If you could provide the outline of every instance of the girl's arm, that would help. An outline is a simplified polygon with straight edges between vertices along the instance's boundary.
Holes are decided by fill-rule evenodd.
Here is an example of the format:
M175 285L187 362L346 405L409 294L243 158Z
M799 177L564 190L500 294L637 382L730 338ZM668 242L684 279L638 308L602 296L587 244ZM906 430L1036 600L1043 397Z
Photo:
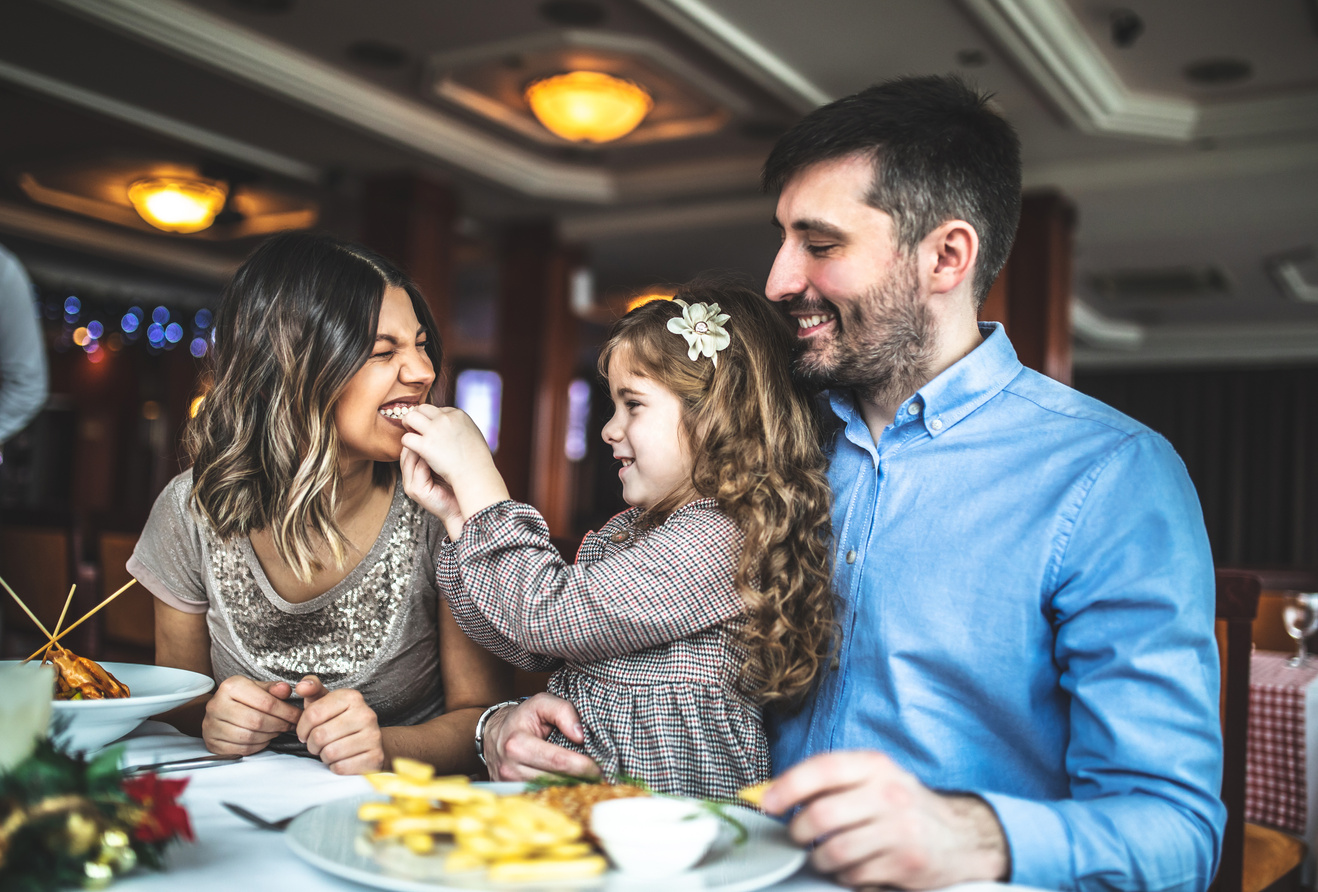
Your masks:
M478 616L502 637L527 652L575 660L596 660L631 653L689 636L737 616L744 608L733 581L741 546L741 533L729 518L713 507L686 506L633 545L606 559L590 563L566 564L551 543L544 519L531 506L505 501L468 517L454 556L441 557L441 574L450 559L463 584L448 594L454 611L466 621Z
M419 725L382 728L386 769L398 755L430 762L442 773L469 774L484 770L472 745L477 721L486 707L511 697L511 672L508 666L463 634L446 605L441 600L439 624L440 665L445 697L445 713Z

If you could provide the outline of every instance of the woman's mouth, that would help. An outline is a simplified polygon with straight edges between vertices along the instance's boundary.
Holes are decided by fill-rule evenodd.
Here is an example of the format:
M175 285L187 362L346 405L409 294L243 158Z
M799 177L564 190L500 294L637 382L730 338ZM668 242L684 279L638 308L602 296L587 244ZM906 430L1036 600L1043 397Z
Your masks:
M378 414L392 424L402 427L401 419L415 409L419 403L399 401L387 404L383 406L378 410Z

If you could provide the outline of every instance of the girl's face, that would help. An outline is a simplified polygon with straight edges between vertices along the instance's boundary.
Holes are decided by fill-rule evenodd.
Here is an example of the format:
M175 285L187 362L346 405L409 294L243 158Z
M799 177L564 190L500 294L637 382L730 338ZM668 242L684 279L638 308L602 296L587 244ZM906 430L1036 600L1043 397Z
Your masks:
M673 493L690 486L692 463L679 397L652 379L634 374L627 364L626 350L617 350L611 357L608 370L608 380L615 412L602 431L602 437L613 449L613 458L622 462L619 476L623 485L623 498L629 505L648 509Z
M435 378L435 371L424 348L430 335L420 326L407 291L391 285L384 293L374 347L364 365L354 374L335 406L334 419L344 459L350 460L397 461L401 454L401 440L405 430L399 417L426 399Z

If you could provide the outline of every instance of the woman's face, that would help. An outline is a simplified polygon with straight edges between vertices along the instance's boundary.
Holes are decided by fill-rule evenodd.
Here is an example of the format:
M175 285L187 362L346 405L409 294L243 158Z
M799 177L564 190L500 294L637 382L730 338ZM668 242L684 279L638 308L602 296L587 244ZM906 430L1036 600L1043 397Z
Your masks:
M374 345L371 355L348 383L334 409L334 421L345 460L397 461L401 454L401 441L405 429L398 418L427 399L436 373L424 348L430 335L421 327L406 290L391 285L384 293Z

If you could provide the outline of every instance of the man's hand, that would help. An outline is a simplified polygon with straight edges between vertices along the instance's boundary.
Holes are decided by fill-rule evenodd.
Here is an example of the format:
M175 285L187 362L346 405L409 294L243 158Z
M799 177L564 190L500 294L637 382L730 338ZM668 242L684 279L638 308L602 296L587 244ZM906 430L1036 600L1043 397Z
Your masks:
M242 676L231 676L223 681L207 704L202 724L202 739L211 753L249 755L260 751L278 734L292 729L302 715L301 708L286 701L292 692L291 686L281 681L258 682Z
M791 838L804 845L816 843L811 858L814 867L848 886L892 886L914 890L944 887L960 882L1005 880L1009 872L1009 858L1004 833L992 809L976 796L938 794L895 765L887 756L870 750L821 754L798 764L775 780L763 797L762 808L775 815L802 806L790 824Z
M556 728L573 742L584 742L584 734L578 714L572 704L551 694L540 693L517 706L500 709L490 716L484 728L484 756L492 781L527 781L547 772L581 776L599 776L599 767L589 757L547 742L551 729Z
M304 700L302 716L297 725L298 738L307 745L310 754L317 756L337 775L359 774L384 770L385 758L377 715L365 702L360 692L353 689L328 690L316 676L310 674L299 682L295 690Z

